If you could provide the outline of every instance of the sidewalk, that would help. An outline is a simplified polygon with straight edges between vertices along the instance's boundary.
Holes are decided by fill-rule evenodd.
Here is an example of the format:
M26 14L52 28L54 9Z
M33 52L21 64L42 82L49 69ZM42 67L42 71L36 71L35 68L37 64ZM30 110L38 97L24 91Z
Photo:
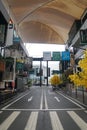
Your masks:
M75 91L77 90L60 90L65 94L78 101L85 105L87 105L87 92L85 90L84 92L80 90Z
M0 105L7 102L8 101L9 101L16 96L20 95L20 93L22 93L28 90L29 92L29 89L26 85L23 89L19 89L14 91L8 89L6 90L0 90Z
M2 104L6 102L8 100L13 98L17 93L18 92L13 91L15 92L9 91L0 91L0 104Z

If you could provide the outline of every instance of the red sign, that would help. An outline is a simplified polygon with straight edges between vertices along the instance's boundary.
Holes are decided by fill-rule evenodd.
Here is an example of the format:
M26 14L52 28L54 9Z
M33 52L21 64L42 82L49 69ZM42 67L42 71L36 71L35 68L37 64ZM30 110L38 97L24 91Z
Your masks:
M5 63L2 61L0 61L0 71L5 71Z

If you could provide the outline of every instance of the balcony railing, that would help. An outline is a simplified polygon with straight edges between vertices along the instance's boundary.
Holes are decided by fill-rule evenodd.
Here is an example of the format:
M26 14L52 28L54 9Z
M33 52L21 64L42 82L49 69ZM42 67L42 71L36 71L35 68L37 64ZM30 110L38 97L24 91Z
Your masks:
M68 46L68 47L72 46L77 43L77 40L80 39L79 42L80 40L79 44L82 45L80 35L81 37L81 31L79 30L83 30L87 29L87 10L85 10L85 11L81 17L80 20L75 20L73 24L69 33Z

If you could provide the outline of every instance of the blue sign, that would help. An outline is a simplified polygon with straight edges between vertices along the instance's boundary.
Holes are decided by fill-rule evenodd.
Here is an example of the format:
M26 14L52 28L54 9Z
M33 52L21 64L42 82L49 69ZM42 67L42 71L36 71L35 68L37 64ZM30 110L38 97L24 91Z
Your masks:
M13 43L20 43L21 41L20 37L13 37Z
M16 69L18 70L22 70L24 66L24 63L16 62Z
M69 61L70 59L70 52L69 51L66 51L62 52L62 60L65 61Z

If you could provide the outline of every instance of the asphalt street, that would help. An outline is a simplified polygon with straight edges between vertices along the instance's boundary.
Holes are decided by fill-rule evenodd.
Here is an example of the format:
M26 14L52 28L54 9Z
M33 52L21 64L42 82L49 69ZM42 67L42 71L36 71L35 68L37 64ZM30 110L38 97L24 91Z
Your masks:
M50 87L45 86L41 87L37 86L33 86L30 90L16 96L16 97L6 104L5 104L2 106L0 106L0 130L87 130L87 111L85 107L66 96L62 93L59 91L52 91L52 88Z

